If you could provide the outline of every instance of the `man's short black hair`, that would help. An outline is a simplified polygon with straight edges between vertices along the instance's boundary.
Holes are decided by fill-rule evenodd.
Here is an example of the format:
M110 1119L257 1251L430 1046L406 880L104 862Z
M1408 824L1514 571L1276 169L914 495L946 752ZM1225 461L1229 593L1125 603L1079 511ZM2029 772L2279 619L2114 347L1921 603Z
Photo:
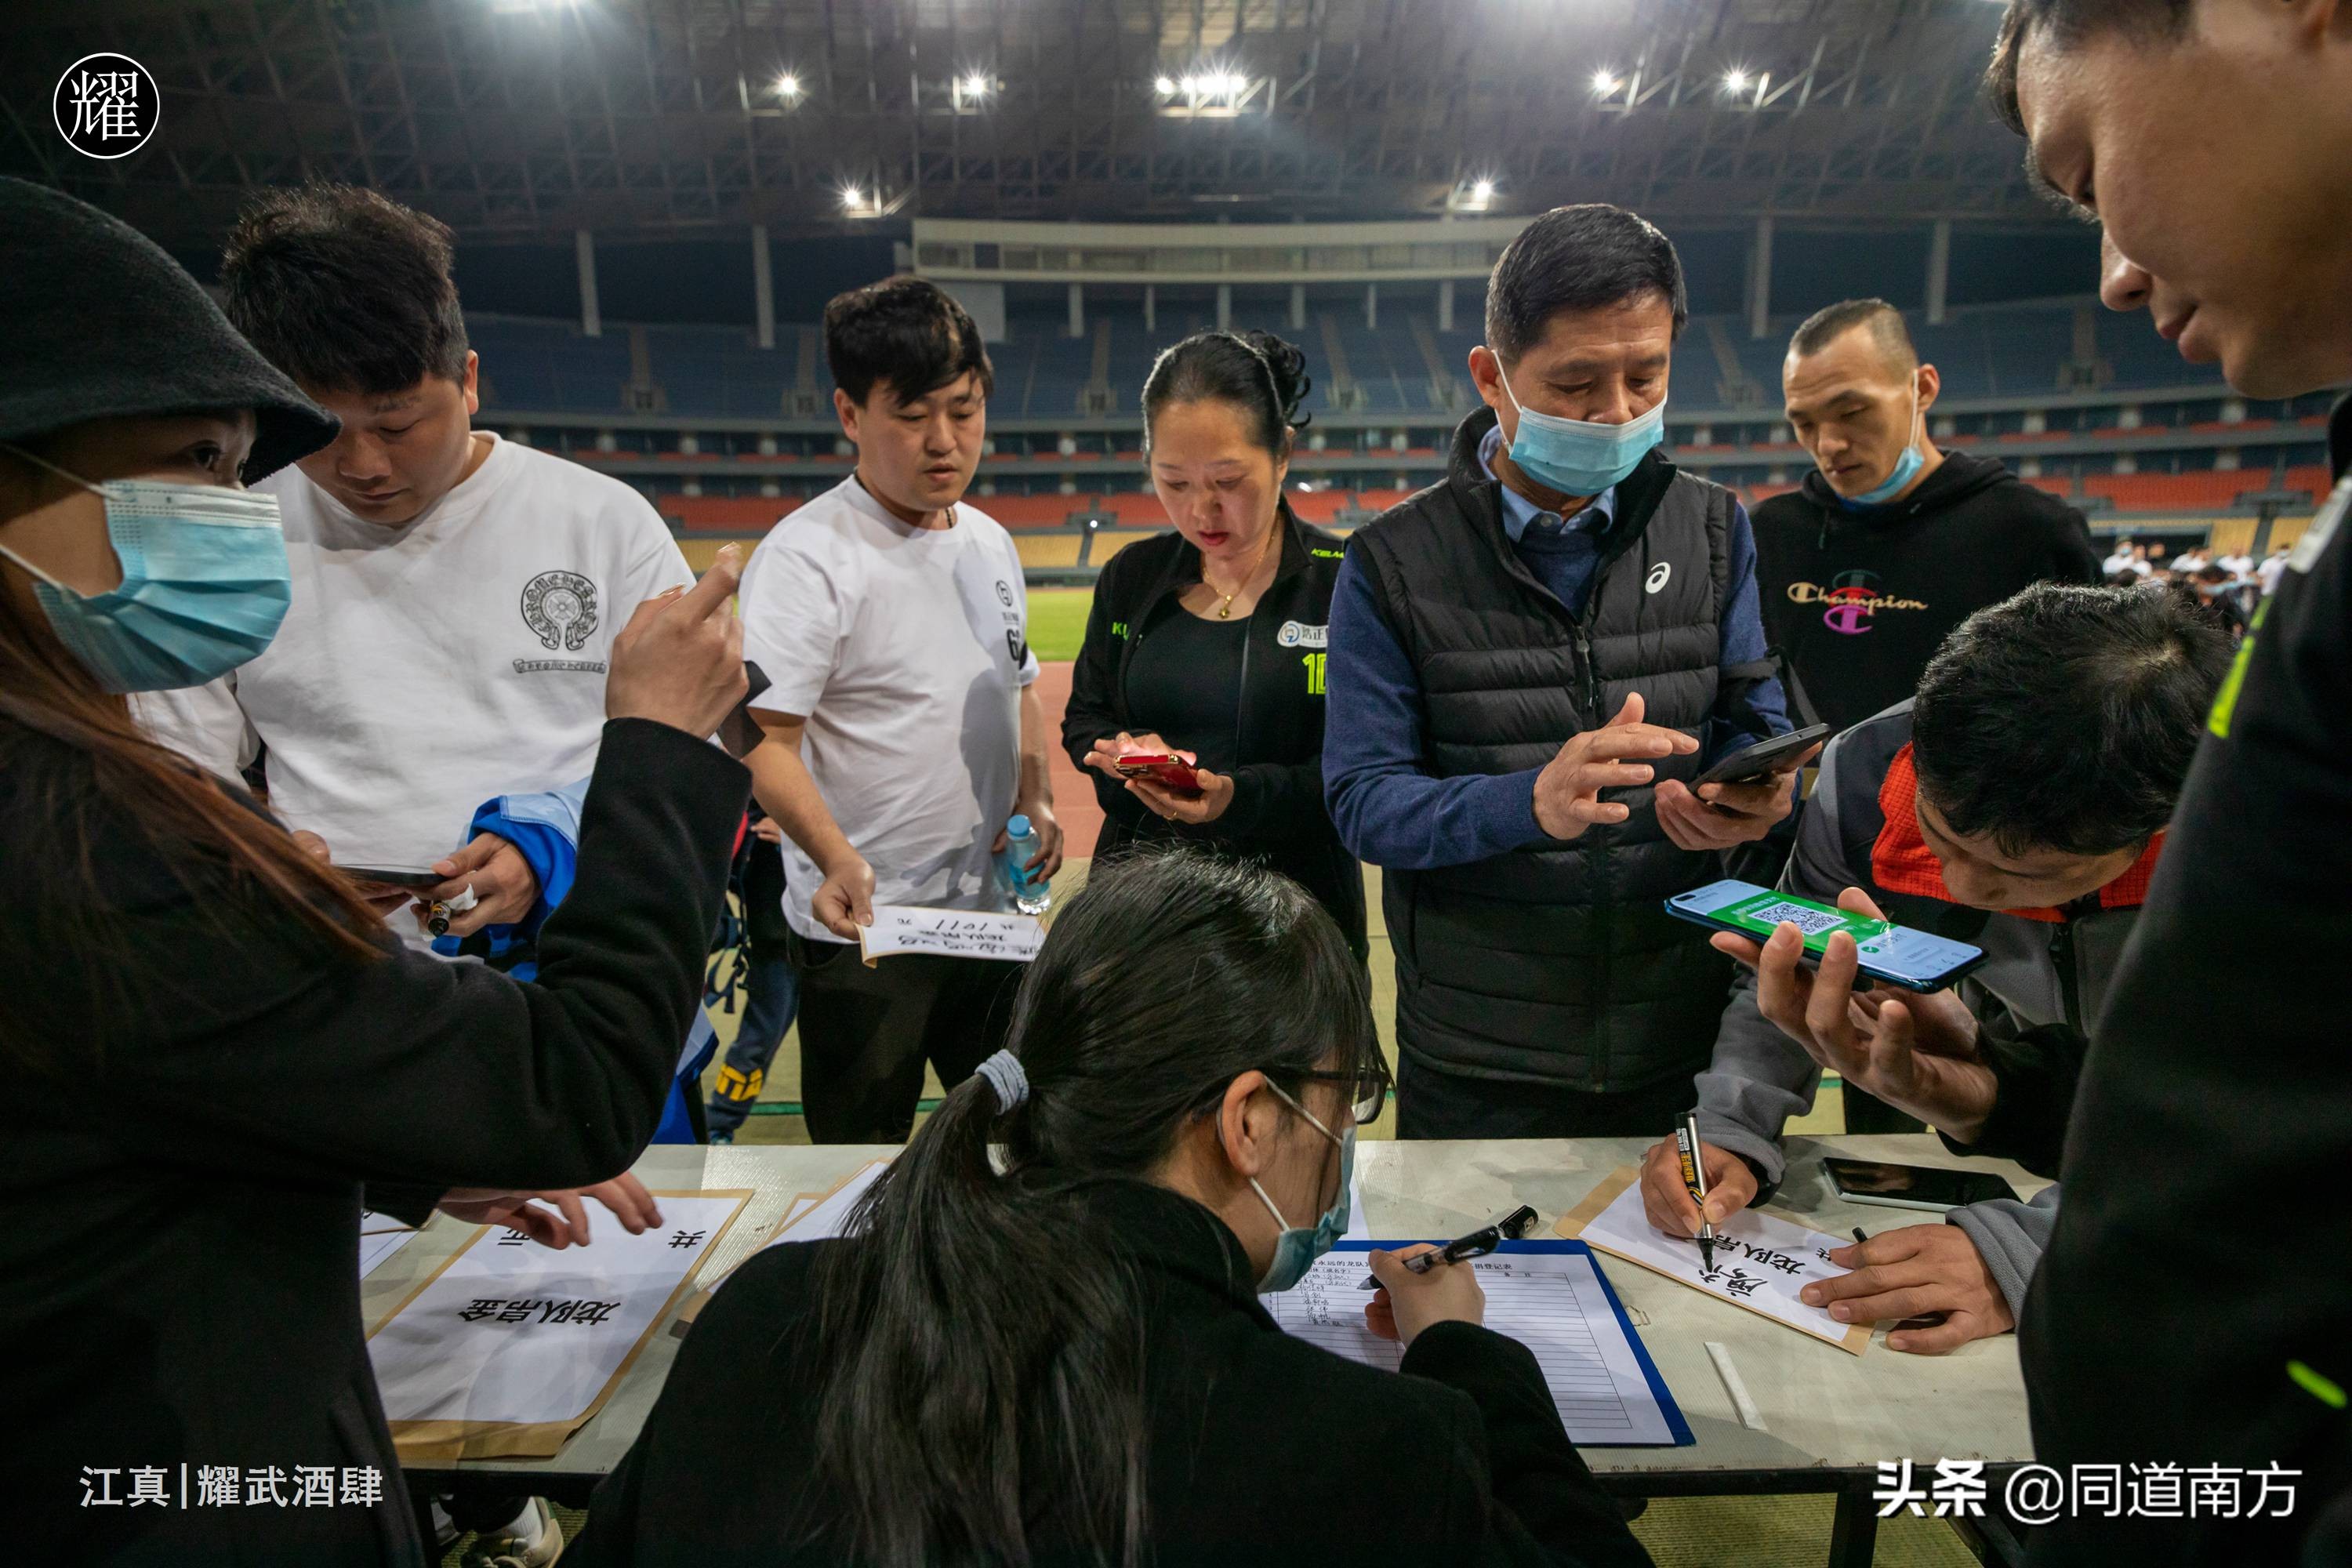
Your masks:
M864 405L876 384L887 384L898 402L908 403L947 385L969 373L976 374L983 397L992 393L993 371L979 331L962 306L939 286L920 278L903 275L840 294L827 304L824 320L826 356L835 384L854 403Z
M404 392L429 375L462 383L469 346L452 273L453 234L446 225L362 187L318 184L266 193L244 211L232 232L221 268L226 307L234 324L267 358L309 389L374 395Z
M1880 349L1903 363L1916 366L1917 354L1899 310L1883 300L1874 298L1843 300L1820 310L1799 325L1789 345L1791 355L1804 356L1817 353L1851 329L1867 326Z
M2143 843L2168 821L2231 653L2226 637L2170 593L2139 586L2117 588L2041 583L1969 616L1946 639L1922 675L1913 715L1913 750L1919 787L1955 834L1989 837L2007 853L2107 854Z
M1675 248L1661 230L1630 211L1604 203L1556 207L1536 218L1513 239L1496 265L1489 282L1485 323L1487 346L1505 362L1513 362L1541 340L1552 317L1563 311L1606 310L1656 293L1671 309L1673 335L1678 339L1688 315L1684 275Z
M2041 33L2059 47L2070 47L2101 32L2119 31L2142 39L2174 38L2186 30L2194 0L2009 0L1987 76L1986 89L2001 121L2021 136L2026 132L2018 98L2018 56L2030 33Z

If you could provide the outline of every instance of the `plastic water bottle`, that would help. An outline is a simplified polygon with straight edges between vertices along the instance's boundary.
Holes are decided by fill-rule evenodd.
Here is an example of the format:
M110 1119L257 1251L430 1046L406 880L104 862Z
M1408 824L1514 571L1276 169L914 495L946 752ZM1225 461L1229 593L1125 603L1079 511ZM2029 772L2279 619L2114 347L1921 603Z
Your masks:
M1039 853L1042 846L1026 814L1016 814L1008 820L1006 847L998 856L998 868L1011 892L1017 910L1033 917L1045 914L1051 905L1051 887L1045 880L1033 876L1027 868Z

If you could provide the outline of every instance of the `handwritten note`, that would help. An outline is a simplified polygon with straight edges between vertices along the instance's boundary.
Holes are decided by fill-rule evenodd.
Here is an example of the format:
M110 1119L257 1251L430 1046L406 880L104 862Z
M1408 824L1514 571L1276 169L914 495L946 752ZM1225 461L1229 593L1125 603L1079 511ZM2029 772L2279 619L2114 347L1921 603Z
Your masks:
M529 1424L575 1420L591 1408L701 1259L734 1219L746 1194L716 1195L658 1194L664 1224L633 1237L615 1225L598 1226L591 1245L557 1251L540 1247L518 1231L488 1228L376 1329L368 1343L387 1418L397 1429L404 1422L461 1421Z
M1486 1297L1485 1325L1528 1347L1538 1362L1571 1440L1584 1445L1660 1446L1692 1442L1691 1435L1585 1250L1549 1241L1516 1245L1462 1267L1473 1267ZM1299 1286L1259 1300L1285 1331L1341 1355L1393 1372L1402 1355L1398 1344L1371 1334L1362 1311L1373 1293L1361 1288L1370 1244L1342 1242L1313 1264Z
M1555 1227L1560 1236L1579 1237L1596 1249L1623 1258L1858 1355L1867 1351L1871 1325L1844 1323L1799 1300L1798 1293L1807 1283L1848 1272L1828 1261L1828 1251L1845 1240L1761 1209L1745 1209L1718 1227L1711 1268L1706 1265L1696 1241L1668 1236L1649 1224L1642 1200L1637 1170L1623 1166L1603 1182Z
M1027 963L1035 957L1044 939L1044 926L1036 916L908 906L875 906L873 925L861 929L860 941L864 961L870 968L882 957L902 953L932 953Z

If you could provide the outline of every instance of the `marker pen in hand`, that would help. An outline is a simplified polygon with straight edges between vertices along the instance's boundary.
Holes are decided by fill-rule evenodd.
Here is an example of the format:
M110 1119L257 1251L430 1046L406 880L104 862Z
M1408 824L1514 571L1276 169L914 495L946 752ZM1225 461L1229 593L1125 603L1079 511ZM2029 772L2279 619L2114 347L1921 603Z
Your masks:
M1717 1238L1713 1226L1704 1215L1707 1193L1697 1124L1697 1112L1695 1109L1682 1114L1675 1126L1675 1136L1684 1180L1695 1201L1700 1206L1702 1220L1697 1237L1705 1269L1712 1270L1712 1249Z
M428 932L436 938L447 934L454 917L476 908L479 901L469 883L457 897L447 900L436 900L428 906L426 924Z
M1537 1212L1530 1206L1523 1205L1488 1226L1457 1238L1432 1250L1402 1260L1405 1268L1419 1275L1441 1264L1450 1264L1494 1253L1505 1240L1521 1239L1537 1220ZM1380 1282L1374 1276L1367 1275L1359 1289L1378 1289Z

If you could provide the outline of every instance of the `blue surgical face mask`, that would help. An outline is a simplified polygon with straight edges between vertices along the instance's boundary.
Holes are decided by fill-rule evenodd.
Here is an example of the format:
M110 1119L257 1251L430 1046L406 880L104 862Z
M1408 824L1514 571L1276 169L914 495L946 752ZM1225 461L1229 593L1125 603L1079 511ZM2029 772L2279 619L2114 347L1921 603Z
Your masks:
M290 578L276 496L204 485L143 480L89 482L12 445L6 449L102 497L110 542L124 573L119 587L86 596L3 545L1 554L36 578L35 595L60 642L110 692L123 693L200 686L254 658L273 640L290 603Z
M1497 374L1519 420L1509 444L1510 460L1532 479L1565 496L1597 496L1622 480L1663 438L1665 399L1624 425L1606 425L1528 411L1519 405L1507 377Z
M1303 1279L1315 1259L1326 1254L1347 1231L1350 1207L1355 1129L1352 1125L1337 1135L1290 1096L1270 1083L1266 1086L1324 1136L1340 1146L1339 1185L1332 1203L1312 1227L1291 1227L1255 1177L1249 1182L1280 1228L1271 1263L1255 1286L1260 1292L1279 1292L1291 1289Z
M1918 413L1918 387L1915 377L1910 417L1906 427L1906 445L1886 481L1860 495L1838 498L1844 508L1854 509L1881 505L1892 500L1916 479L1925 461L1916 441Z

